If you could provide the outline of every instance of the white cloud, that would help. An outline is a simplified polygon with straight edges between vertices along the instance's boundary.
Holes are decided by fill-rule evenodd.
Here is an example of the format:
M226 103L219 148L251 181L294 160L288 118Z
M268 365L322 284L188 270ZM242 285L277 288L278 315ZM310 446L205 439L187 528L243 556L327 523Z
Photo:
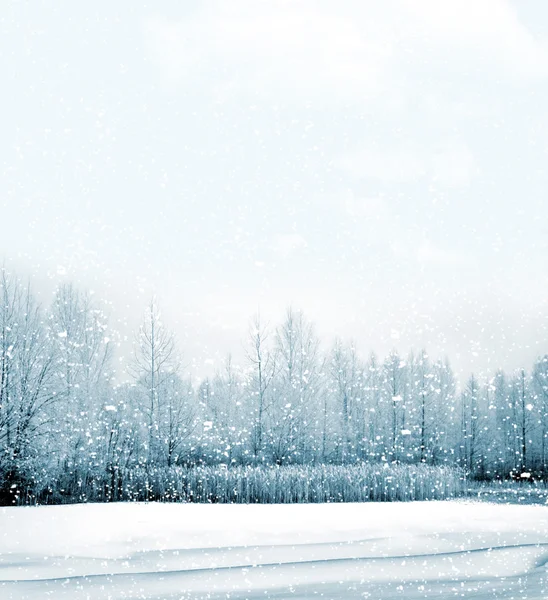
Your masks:
M236 0L230 3L216 2L210 5L211 9L197 11L191 18L174 22L162 17L152 18L145 23L146 38L155 61L171 80L182 80L199 73L201 77L210 74L210 84L222 95L243 92L268 96L279 91L287 91L305 101L318 101L318 95L328 90L328 96L348 100L350 95L376 93L381 84L380 80L391 52L390 42L377 22L359 23L348 16L321 9L312 2L275 2L263 3L247 0Z
M391 147L379 147L375 145L368 145L351 151L334 160L334 165L340 169L359 179L373 179L386 182L408 182L418 180L426 174L427 168L423 150L410 144Z
M473 153L463 141L456 139L448 139L437 143L424 141L419 143L410 140L406 143L392 146L387 144L382 146L365 144L333 160L334 166L358 179L369 179L387 183L412 183L426 179L432 183L450 187L457 187L468 184L473 176L475 167Z
M425 239L418 248L416 255L417 259L420 263L441 265L444 266L455 266L463 264L467 261L464 256L456 252L449 251L433 243L432 241Z
M348 214L355 217L364 217L381 218L387 216L387 204L385 198L379 196L363 197L357 196L350 190L345 195L345 203Z
M432 181L448 187L458 187L469 184L474 174L475 168L475 162L473 154L466 144L458 140L448 140L443 144L434 150L430 158L430 169Z
M420 68L441 56L449 74L454 69L467 72L471 69L495 77L545 77L548 73L548 45L545 40L535 38L519 19L511 4L505 0L387 0L381 3L374 0L352 0L343 4L308 0L258 2L254 0L211 1L202 4L183 19L171 20L161 15L147 20L144 27L148 47L154 61L171 81L185 83L192 79L224 99L229 96L242 94L294 102L359 103L372 98L393 98L416 92L414 85L402 82L402 74L411 67Z
M468 50L472 52L474 61L473 68L477 68L479 63L488 62L492 65L498 65L509 75L520 77L545 77L548 73L548 41L536 38L520 20L514 7L518 3L505 0L453 0L441 2L437 0L401 0L401 4L407 12L409 19L407 26L415 32L411 36L420 45L430 45L444 48L451 51ZM458 55L453 54L453 59L458 61Z
M307 242L301 235L293 233L291 234L284 234L276 236L273 246L274 251L281 256L285 258L290 256L298 250L307 247Z

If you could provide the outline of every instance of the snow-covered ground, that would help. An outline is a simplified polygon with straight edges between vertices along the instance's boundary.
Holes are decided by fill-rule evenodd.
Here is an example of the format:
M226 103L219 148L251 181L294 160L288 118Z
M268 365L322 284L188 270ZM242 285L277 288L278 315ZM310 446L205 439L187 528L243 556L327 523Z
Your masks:
M548 507L541 506L499 505L475 502L449 501L383 504L251 505L118 504L12 508L0 509L0 599L100 599L263 598L367 598L371 600L397 598L543 599L548 598Z

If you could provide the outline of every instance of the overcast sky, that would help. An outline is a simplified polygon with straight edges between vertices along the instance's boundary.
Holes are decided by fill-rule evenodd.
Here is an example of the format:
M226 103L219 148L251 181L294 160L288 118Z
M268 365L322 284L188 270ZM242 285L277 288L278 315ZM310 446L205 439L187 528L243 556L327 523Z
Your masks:
M287 303L304 310L327 341L336 334L355 341L362 354L426 346L434 356L448 355L458 371L526 367L548 348L548 6L545 0L370 0L245 0L182 1L6 2L0 16L0 255L23 276L30 275L45 302L56 282L73 280L111 302L111 318L126 336L135 327L152 292L158 296L165 321L177 330L180 345L199 375L211 370L230 348L239 356L250 316L258 309L272 324L280 320Z

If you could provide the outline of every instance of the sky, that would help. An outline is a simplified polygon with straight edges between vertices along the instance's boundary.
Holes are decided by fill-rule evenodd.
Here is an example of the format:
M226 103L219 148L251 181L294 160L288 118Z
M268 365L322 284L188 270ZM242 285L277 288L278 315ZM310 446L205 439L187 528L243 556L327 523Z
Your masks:
M305 312L328 347L335 336L354 341L361 354L426 347L432 356L448 356L458 374L527 367L548 348L548 5L544 0L382 0L253 0L73 2L5 1L0 18L0 258L21 276L30 276L41 300L47 304L57 283L72 281L105 301L112 321L129 343L152 293L157 297L166 324L174 329L188 365L199 378L220 366L227 352L242 357L250 317L259 309L264 321L275 327L289 304Z

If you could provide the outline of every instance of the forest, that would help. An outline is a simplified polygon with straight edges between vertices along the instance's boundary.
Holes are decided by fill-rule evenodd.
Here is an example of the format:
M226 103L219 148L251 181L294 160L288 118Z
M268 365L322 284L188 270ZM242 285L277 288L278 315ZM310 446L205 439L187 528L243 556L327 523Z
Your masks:
M230 356L214 376L195 382L188 373L179 346L154 300L145 308L142 324L134 336L133 352L123 373L117 371L118 338L99 302L91 294L68 283L59 286L50 306L39 306L29 283L3 267L0 272L0 500L1 504L46 503L98 500L165 498L193 499L196 492L181 492L181 481L193 478L195 491L207 476L228 486L230 478L244 482L261 473L266 487L274 469L287 469L293 479L327 481L337 466L339 483L384 469L398 477L407 469L417 481L426 474L439 485L458 472L471 479L544 479L547 474L548 396L548 354L538 358L534 364L509 373L499 370L481 379L472 374L459 385L448 358L432 358L424 348L402 356L395 348L387 357L361 356L351 342L339 340L326 349L303 312L290 307L277 325L267 324L256 314L243 341L247 350L242 364L235 364ZM283 473L275 479L283 488Z

